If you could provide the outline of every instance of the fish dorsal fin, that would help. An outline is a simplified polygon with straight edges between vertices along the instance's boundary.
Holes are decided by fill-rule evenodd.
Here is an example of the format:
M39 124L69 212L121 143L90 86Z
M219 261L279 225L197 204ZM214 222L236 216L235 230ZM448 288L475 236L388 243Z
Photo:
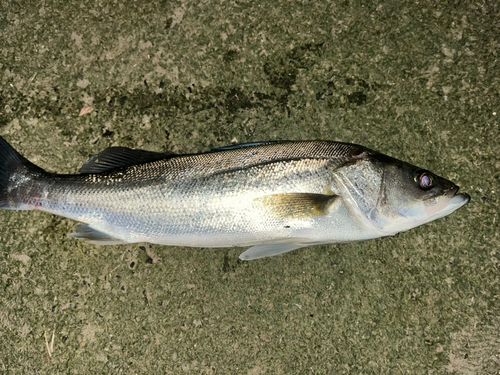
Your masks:
M290 220L297 219L308 219L326 215L331 206L334 204L338 197L337 195L318 194L308 193L286 193L284 194L279 194L267 195L259 198L255 198L253 203L254 207L260 209L266 213L278 219L286 219Z
M90 157L81 168L79 172L83 174L94 173L100 173L120 168L151 162L168 158L173 156L175 154L162 153L140 150L136 150L124 147L112 147Z
M238 144L227 146L211 149L210 152L216 152L233 150L242 149L261 146L267 145L274 144L282 143L282 141L265 141L261 142L257 142Z

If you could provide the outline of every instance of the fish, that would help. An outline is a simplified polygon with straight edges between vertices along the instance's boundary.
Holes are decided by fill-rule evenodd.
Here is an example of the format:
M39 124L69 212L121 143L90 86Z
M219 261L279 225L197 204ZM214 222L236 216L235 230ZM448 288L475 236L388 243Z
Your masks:
M71 237L100 245L112 245L145 242L164 245L192 247L251 247L239 256L243 261L273 256L313 245L353 242L395 235L451 214L470 201L468 193L458 193L459 187L452 182L429 171L359 145L332 141L274 141L250 143L217 148L204 153L180 155L118 147L109 148L89 158L77 174L56 174L47 172L18 153L7 141L0 137L0 209L17 210L37 210L65 217L80 222Z

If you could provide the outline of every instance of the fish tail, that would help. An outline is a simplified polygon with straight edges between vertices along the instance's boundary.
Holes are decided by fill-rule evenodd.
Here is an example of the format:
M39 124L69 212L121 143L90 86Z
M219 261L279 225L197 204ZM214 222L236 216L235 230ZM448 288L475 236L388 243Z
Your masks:
M14 210L23 209L28 209L31 207L23 207L23 203L28 203L20 197L24 197L31 189L27 188L26 181L31 181L34 175L46 174L43 170L29 161L21 155L6 141L0 136L0 209L10 209Z

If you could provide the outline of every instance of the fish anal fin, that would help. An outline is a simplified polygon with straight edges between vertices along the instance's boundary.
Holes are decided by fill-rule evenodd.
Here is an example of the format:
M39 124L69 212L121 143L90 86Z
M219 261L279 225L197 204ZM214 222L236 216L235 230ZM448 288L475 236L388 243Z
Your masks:
M107 234L93 228L86 224L81 224L76 227L75 233L68 234L69 236L75 238L84 240L89 243L99 245L115 245L128 243L120 239L115 238Z
M308 246L307 244L297 243L285 243L281 244L268 244L258 245L254 246L242 253L239 257L239 259L247 261L261 258L274 256L285 253L290 252L297 249Z
M136 150L124 147L112 147L90 157L81 168L79 172L83 174L96 173L100 173L113 170L120 168L166 159L174 156L174 154L153 152L142 150Z
M308 219L322 216L327 214L331 206L334 204L338 197L337 195L318 194L308 193L287 193L285 194L278 194L268 195L254 199L254 207L260 209L276 218L285 219Z

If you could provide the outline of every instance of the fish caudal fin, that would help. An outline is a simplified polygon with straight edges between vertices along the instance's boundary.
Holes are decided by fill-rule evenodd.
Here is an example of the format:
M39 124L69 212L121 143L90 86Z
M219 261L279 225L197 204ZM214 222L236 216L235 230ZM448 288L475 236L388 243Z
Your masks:
M0 209L19 209L20 204L17 191L19 187L20 179L24 179L34 173L45 173L42 169L36 166L21 155L6 141L0 136Z

